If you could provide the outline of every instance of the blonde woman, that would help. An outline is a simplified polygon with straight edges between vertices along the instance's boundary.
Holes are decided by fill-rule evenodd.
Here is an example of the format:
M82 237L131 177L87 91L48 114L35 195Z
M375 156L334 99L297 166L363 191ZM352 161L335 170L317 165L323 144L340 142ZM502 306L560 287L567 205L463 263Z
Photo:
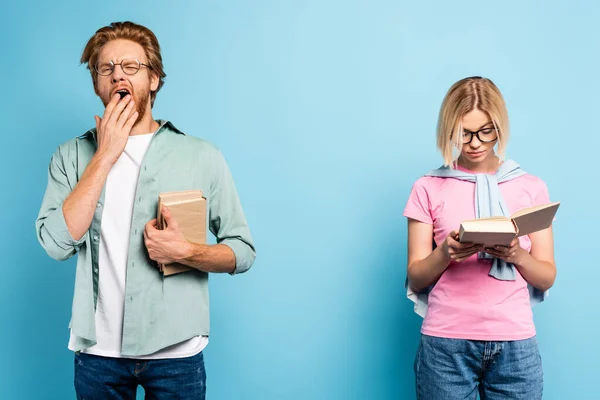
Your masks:
M516 239L508 247L486 248L474 243L459 243L457 230L463 220L489 216L508 215L523 208L548 203L549 195L545 183L539 178L524 172L516 162L503 159L509 135L508 116L503 96L491 80L479 77L470 77L455 83L446 94L440 110L437 133L437 143L445 164L415 181L403 214L408 220L408 254L407 295L415 304L415 312L424 317L419 348L415 361L417 399L475 399L478 391L482 399L542 399L543 375L531 306L544 299L556 276L552 228Z

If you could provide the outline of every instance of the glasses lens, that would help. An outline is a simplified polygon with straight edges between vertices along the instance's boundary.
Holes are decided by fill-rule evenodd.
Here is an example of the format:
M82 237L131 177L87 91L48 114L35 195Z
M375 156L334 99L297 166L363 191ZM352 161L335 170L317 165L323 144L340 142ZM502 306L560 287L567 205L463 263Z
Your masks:
M126 59L128 60L123 60L121 65L123 70L126 74L132 75L136 73L140 68L140 64L138 60L132 59Z
M98 63L96 66L96 70L98 74L99 74L104 76L112 74L113 66L112 62L101 62L103 63Z
M479 137L482 142L490 142L496 139L497 137L496 129L494 128L488 128L479 131Z

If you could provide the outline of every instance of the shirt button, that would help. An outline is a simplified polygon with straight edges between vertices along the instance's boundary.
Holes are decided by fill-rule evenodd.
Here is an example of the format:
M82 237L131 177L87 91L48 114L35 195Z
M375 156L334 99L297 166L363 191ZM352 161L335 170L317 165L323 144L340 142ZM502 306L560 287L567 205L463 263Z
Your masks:
M96 267L94 267L94 272L97 273L98 273L98 268Z
M96 235L94 235L93 239L96 243L98 240L98 236Z
M101 203L99 201L97 204L97 208L100 208L101 207Z

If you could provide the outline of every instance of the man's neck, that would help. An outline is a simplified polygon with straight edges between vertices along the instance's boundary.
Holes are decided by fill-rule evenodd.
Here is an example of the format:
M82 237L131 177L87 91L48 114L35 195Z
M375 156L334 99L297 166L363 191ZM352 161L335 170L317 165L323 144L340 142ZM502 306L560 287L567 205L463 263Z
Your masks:
M152 133L158 129L159 125L152 117L151 113L147 113L142 120L137 122L133 127L130 133L130 136Z

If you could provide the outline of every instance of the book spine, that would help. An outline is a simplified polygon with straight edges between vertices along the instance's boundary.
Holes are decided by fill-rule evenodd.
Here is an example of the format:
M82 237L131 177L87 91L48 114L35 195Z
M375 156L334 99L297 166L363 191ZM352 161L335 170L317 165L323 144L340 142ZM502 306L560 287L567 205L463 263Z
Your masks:
M511 221L513 225L516 237L519 237L519 228L516 222L512 217L511 220Z

